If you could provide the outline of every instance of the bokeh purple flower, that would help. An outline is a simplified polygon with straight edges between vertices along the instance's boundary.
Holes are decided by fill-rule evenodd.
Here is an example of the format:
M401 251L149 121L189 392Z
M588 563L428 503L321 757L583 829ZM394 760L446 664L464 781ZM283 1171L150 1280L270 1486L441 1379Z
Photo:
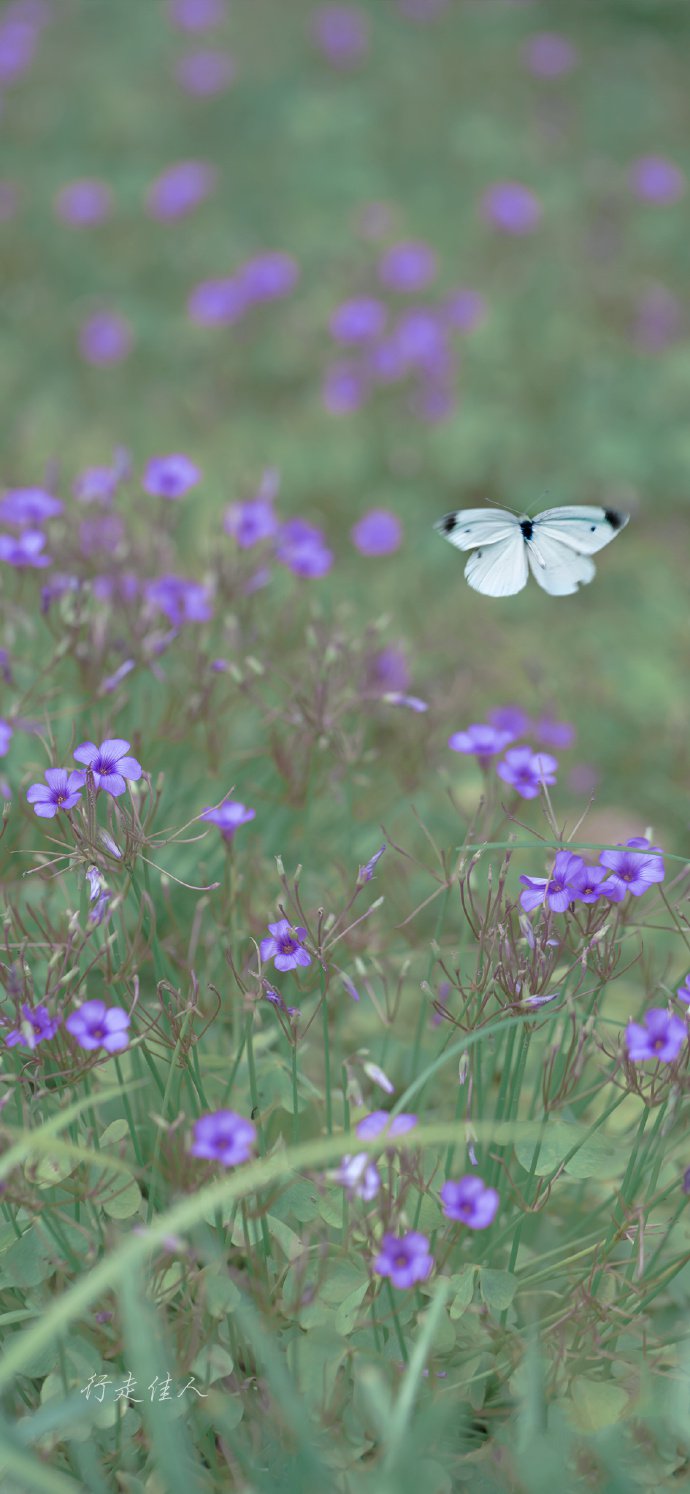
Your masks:
M168 0L168 18L171 24L179 29L191 32L199 32L219 27L227 17L226 0Z
M270 935L260 942L260 955L262 960L274 959L275 969L285 971L299 967L308 967L311 963L311 957L302 942L306 934L306 929L300 926L293 926L284 918L268 926Z
M95 366L115 364L124 360L130 352L133 344L133 334L129 323L120 313L110 310L103 310L93 314L84 321L79 329L78 344L81 355L86 362Z
M437 273L437 257L433 248L427 243L420 241L405 241L392 246L381 256L378 266L378 279L387 289L400 293L413 293L423 289L433 281Z
M537 798L543 785L553 785L556 781L557 760L548 754L535 752L528 746L509 748L503 761L498 764L496 770L499 777L516 789L519 795L526 799Z
M189 94L204 98L214 96L227 90L235 81L237 69L233 56L227 51L216 49L204 49L183 56L176 64L175 75L178 83Z
M5 1043L10 1047L18 1044L34 1049L39 1041L52 1038L57 1031L60 1024L60 1016L51 1017L46 1006L41 1003L32 1009L24 1002L21 1009L23 1020L17 1028L10 1031L5 1035Z
M55 200L55 211L63 221L76 228L88 228L98 226L109 218L112 212L112 192L106 183L96 179L80 179L67 184L59 191Z
M331 316L329 326L332 337L339 342L356 344L367 342L380 336L385 326L387 310L382 302L372 297L358 297L347 301L338 306Z
M281 250L270 250L254 256L245 262L238 273L243 292L248 303L254 302L258 303L282 298L290 294L295 288L299 279L299 266L292 256Z
M190 214L211 194L217 183L218 173L216 168L208 162L197 160L186 160L173 164L157 177L149 188L146 197L146 207L149 215L162 221L174 221Z
M195 1121L193 1139L189 1147L190 1155L219 1162L226 1166L236 1166L250 1160L256 1141L256 1129L252 1122L230 1109L220 1109L201 1116Z
M572 71L577 65L579 58L577 49L568 38L559 33L551 32L542 32L529 37L522 48L522 56L525 67L535 76L547 79L558 78Z
M645 1013L642 1024L631 1022L627 1025L625 1034L628 1056L634 1062L641 1062L650 1059L666 1062L672 1062L677 1058L687 1039L687 1028L685 1022L676 1015L671 1015L663 1008L651 1008Z
M148 601L155 607L162 611L175 628L189 622L206 622L214 615L208 591L202 584L173 574L167 574L145 583L145 593Z
M393 512L383 509L374 509L369 511L355 524L350 533L353 545L363 556L376 557L393 553L401 546L403 534L401 521Z
M198 819L209 821L218 826L225 841L231 841L236 830L241 826L253 820L256 814L255 809L247 807L239 801L229 799L216 808L210 807L203 811Z
M18 569L44 568L52 564L52 557L42 552L46 542L46 537L41 531L28 529L18 536L0 534L0 560Z
M358 7L342 4L332 4L318 7L312 14L310 26L312 41L324 57L337 69L346 69L356 66L366 55L368 48L368 19Z
M280 529L276 551L277 560L289 568L296 575L306 578L318 578L330 572L334 556L327 546L322 531L299 518L295 518L286 522Z
M276 469L270 468L264 471L257 491L254 497L231 505L226 509L223 522L225 532L232 535L241 549L250 548L266 539L272 538L278 531L278 521L273 508L273 502L279 490L279 475Z
M110 1054L127 1048L129 1040L127 1030L131 1020L130 1016L124 1009L117 1007L108 1008L103 1000L95 998L83 1003L65 1019L65 1027L75 1039L79 1046L89 1052L103 1047Z
M684 195L686 184L684 173L675 163L660 155L650 154L638 158L631 167L629 178L630 188L639 200L656 205L670 205L678 201Z
M168 499L179 499L194 487L201 479L201 473L198 467L184 454L177 453L165 456L152 458L148 463L143 478L143 488L150 494Z
M389 1277L393 1286L401 1289L406 1289L427 1278L433 1269L433 1258L430 1253L429 1239L424 1235L413 1230L404 1235L398 1236L388 1232L383 1235L379 1252L373 1263L373 1269L379 1275Z
M187 301L187 310L190 320L201 326L218 325L233 325L245 314L249 304L247 295L241 280L237 275L203 281L194 287Z
M81 771L50 768L45 771L46 785L39 783L32 784L27 791L27 802L33 805L35 812L39 817L52 818L61 809L69 810L79 802L86 777Z
M122 739L105 739L98 748L93 742L84 742L78 746L73 755L76 760L90 768L95 782L95 787L114 797L124 794L126 790L126 780L137 781L142 777L142 765L133 757L128 755L130 743Z
M489 724L481 723L472 723L467 729L452 734L448 741L449 748L458 753L476 756L480 766L487 766L491 757L503 751L515 737L513 731Z
M392 1118L386 1110L377 1110L370 1113L359 1121L355 1128L356 1133L360 1140L367 1141L374 1139L385 1130L391 1139L404 1135L415 1128L418 1123L418 1117L412 1113L400 1113Z
M690 1006L690 971L685 977L683 982L676 992L678 999Z
M473 1229L486 1229L493 1221L500 1205L500 1197L496 1189L487 1186L478 1175L466 1175L458 1181L448 1180L439 1191L444 1211L448 1218L461 1222Z
M364 368L353 361L344 360L332 364L327 368L322 385L321 394L322 403L328 412L334 415L346 415L356 411L364 404L369 391L368 380Z
M24 525L39 524L63 512L64 506L62 500L40 488L21 488L7 491L0 501L0 522L23 526Z
M8 720L0 719L0 756L6 755L13 735L13 729Z
M442 310L443 319L446 325L461 333L469 333L480 327L486 320L488 313L488 305L486 299L481 293L469 288L457 288L444 303Z
M493 184L485 192L481 201L481 213L485 220L500 231L510 235L519 236L530 234L537 228L542 216L542 207L534 192L522 183L507 181Z

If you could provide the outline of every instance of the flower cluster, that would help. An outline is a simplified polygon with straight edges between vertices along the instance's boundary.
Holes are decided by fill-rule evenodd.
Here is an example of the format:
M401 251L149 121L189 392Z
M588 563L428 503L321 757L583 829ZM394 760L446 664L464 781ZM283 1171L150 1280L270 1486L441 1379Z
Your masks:
M651 846L646 837L634 837L623 846L601 852L598 865L588 866L578 854L562 850L556 854L551 874L546 878L531 878L523 874L519 879L525 889L520 896L521 907L528 912L540 906L547 906L554 912L563 912L575 902L591 904L602 898L615 903L621 902L628 892L638 898L665 877L664 862L659 848Z
M505 752L505 757L496 765L496 774L523 798L532 799L538 796L542 787L554 785L559 761L549 753L537 750L528 745L515 745L520 737L532 736L539 746L569 747L574 740L574 731L570 724L546 716L532 722L519 707L508 706L490 711L487 723L473 723L467 728L451 735L447 744L452 750L462 754L474 756L483 771L487 771L492 759Z

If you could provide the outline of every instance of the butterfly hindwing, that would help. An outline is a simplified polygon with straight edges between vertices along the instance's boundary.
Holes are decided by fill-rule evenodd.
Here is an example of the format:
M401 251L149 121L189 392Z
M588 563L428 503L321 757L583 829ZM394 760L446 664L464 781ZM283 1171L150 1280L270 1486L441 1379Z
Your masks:
M528 578L527 548L518 524L507 537L478 548L470 555L465 568L465 578L472 588L486 595L497 597L512 595L523 589Z
M560 540L552 537L549 531L535 526L534 539L525 546L532 574L541 588L551 595L558 596L571 594L578 590L579 586L592 580L596 569L593 561L587 556L571 548Z

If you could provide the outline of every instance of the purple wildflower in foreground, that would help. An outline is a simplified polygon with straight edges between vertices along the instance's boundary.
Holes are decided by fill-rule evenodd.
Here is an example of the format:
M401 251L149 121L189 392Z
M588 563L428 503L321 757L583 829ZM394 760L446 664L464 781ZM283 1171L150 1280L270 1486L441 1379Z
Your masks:
M27 791L27 802L33 805L35 812L39 817L52 818L61 809L69 810L79 802L86 777L82 772L63 769L50 768L45 771L46 785L38 783L31 785Z
M510 235L521 236L531 233L537 228L542 216L542 207L536 195L523 184L509 181L496 183L489 187L484 194L481 203L481 213L485 220L500 231Z
M226 51L206 49L185 55L178 61L175 71L176 80L187 93L201 97L211 97L228 89L235 80L237 70L233 56Z
M641 200L660 205L672 204L678 201L685 191L685 178L683 172L672 162L662 156L650 154L637 159L632 166L629 179L632 191Z
M624 848L603 851L600 855L600 864L611 872L605 886L606 895L614 902L621 902L628 892L637 897L648 891L653 884L663 881L665 873L664 863L658 848L652 847L646 837L635 837L627 842Z
M120 1007L107 1008L104 1001L100 999L92 999L86 1001L66 1018L65 1026L82 1049L90 1051L103 1047L108 1052L117 1052L127 1047L129 1039L126 1030L130 1024L130 1015Z
M437 271L437 257L432 247L425 242L417 241L408 241L395 244L383 254L378 264L378 276L382 284L388 289L403 293L410 293L423 289L435 278Z
M5 534L0 535L0 560L19 569L28 568L44 568L52 563L52 558L42 553L47 537L39 530L26 530L18 537Z
M686 1004L690 1006L690 972L686 976L683 983L677 990L676 993L677 998Z
M607 869L600 866L589 866L583 862L583 867L579 881L574 889L573 895L575 901L590 904L595 903L601 896L606 896L608 885L606 881L607 875Z
M40 488L22 488L8 491L0 501L0 521L16 525L39 524L61 513L64 507L63 501Z
M207 162L196 160L187 160L176 163L164 171L149 187L146 198L146 208L150 216L162 221L177 220L193 212L210 194L216 186L218 173L215 167Z
M366 1153L343 1156L339 1169L333 1175L333 1180L343 1186L348 1194L368 1202L378 1195L381 1185L381 1179L377 1168Z
M149 494L172 500L183 496L200 481L201 472L186 455L177 453L165 456L152 458L148 463L143 478L143 487Z
M429 1242L426 1236L410 1230L406 1235L398 1237L389 1232L383 1235L379 1254L374 1258L373 1269L377 1274L389 1277L393 1285L401 1289L406 1289L427 1278L433 1267L433 1259L429 1250Z
M131 350L133 342L132 330L125 318L115 311L104 310L86 318L80 329L78 339L79 351L86 362L96 366L113 364L124 360Z
M32 1009L24 1002L21 1007L23 1020L19 1027L7 1033L4 1040L9 1047L19 1044L33 1049L42 1040L52 1038L55 1034L60 1024L60 1017L51 1018L46 1006L41 1004Z
M195 1122L193 1140L189 1148L190 1155L221 1162L225 1166L236 1166L249 1160L256 1141L256 1129L252 1122L230 1109L221 1109L201 1116Z
M276 553L277 560L288 567L296 575L307 578L318 578L330 572L333 561L333 555L326 545L323 532L298 517L284 524L281 528Z
M382 1110L376 1110L360 1120L355 1128L357 1136L362 1140L372 1140L386 1130L391 1138L402 1135L415 1128L418 1123L418 1117L411 1113L401 1113L391 1119L389 1112Z
M151 604L162 611L174 627L178 627L187 622L204 622L211 619L213 612L208 592L202 584L172 574L168 574L146 583L146 597Z
M262 960L273 959L277 970L285 971L298 967L305 967L311 964L311 957L303 945L302 941L306 933L306 929L300 926L292 927L287 919L282 919L275 923L268 925L270 937L261 940L260 953Z
M93 773L96 789L100 789L115 797L122 795L126 790L126 780L136 781L142 777L142 769L140 763L133 757L127 755L130 743L122 739L105 739L98 748L92 741L80 744L73 754L76 760L88 766Z
M249 822L255 818L256 810L247 807L239 801L227 800L217 808L209 807L200 815L198 819L209 821L216 825L221 831L223 837L227 842L232 839L237 828Z
M566 910L577 895L585 869L583 859L578 855L565 851L558 851L550 878L531 878L525 875L520 876L519 881L527 889L520 895L520 904L525 911L530 911L541 905L546 904L555 912L562 912Z
M665 1062L672 1062L677 1058L687 1038L687 1027L679 1016L671 1015L663 1008L652 1008L644 1014L643 1025L631 1021L626 1028L626 1044L629 1058L634 1062L641 1062L650 1059L654 1059Z
M95 179L80 179L67 184L58 193L55 202L56 213L63 221L75 227L86 228L99 225L110 216L112 209L112 196L109 188L105 183Z
M493 755L500 753L514 738L514 731L482 723L473 723L466 730L454 733L448 740L448 745L451 750L464 754L476 756L481 766L485 766Z
M448 1218L461 1222L474 1229L485 1229L493 1222L499 1206L500 1198L497 1190L486 1185L481 1178L475 1175L467 1175L456 1182L450 1180L445 1183L440 1191L444 1212Z
M351 529L350 534L353 545L362 555L376 557L393 553L399 548L402 541L402 527L400 519L392 512L382 509L374 509L367 512Z
M556 781L557 760L548 754L534 753L529 746L510 748L504 760L498 764L496 770L499 777L516 789L519 795L526 799L536 798L539 794L542 784L553 785Z

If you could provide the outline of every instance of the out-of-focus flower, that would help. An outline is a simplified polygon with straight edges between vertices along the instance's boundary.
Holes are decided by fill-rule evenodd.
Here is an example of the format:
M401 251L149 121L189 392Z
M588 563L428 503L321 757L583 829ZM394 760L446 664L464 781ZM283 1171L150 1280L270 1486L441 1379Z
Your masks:
M40 1004L32 1009L24 1002L21 1009L23 1019L19 1027L5 1034L5 1041L8 1046L13 1046L18 1044L34 1049L39 1041L53 1037L57 1031L60 1024L60 1017L51 1017L45 1005Z
M430 244L420 241L405 241L392 246L381 256L378 266L378 278L387 289L401 293L412 293L423 289L433 281L437 273L437 256Z
M0 86L9 86L19 79L32 63L38 38L37 29L25 20L5 15L0 26Z
M287 919L282 919L273 924L268 924L269 936L262 940L260 946L261 960L273 959L277 970L285 971L299 967L308 967L311 963L311 957L302 942L306 934L306 929L300 926L292 927Z
M279 475L275 469L267 469L263 472L259 488L254 497L231 505L226 509L223 524L225 532L233 536L240 548L250 548L265 539L271 538L278 531L278 521L273 509L273 501L278 491L279 483Z
M167 574L146 583L145 591L148 601L164 613L175 628L189 622L204 622L211 619L213 612L208 592L203 585L173 574Z
M546 753L534 753L529 746L509 748L504 760L497 765L497 774L506 782L516 789L520 796L526 799L536 798L544 784L552 786L556 781L557 760Z
M612 873L604 885L604 890L611 901L620 902L628 892L637 897L648 891L653 884L663 881L665 873L662 856L657 847L652 847L646 837L637 837L627 841L623 848L603 851L600 855L600 864Z
M406 693L393 691L384 693L381 698L387 703L407 708L416 713L425 713L429 708L428 703L418 697Z
M244 286L237 275L200 282L192 291L187 302L187 309L190 320L199 325L231 325L241 319L248 307L248 300Z
M367 1076L385 1092L390 1095L395 1092L395 1088L392 1082L380 1066L367 1060L363 1064L363 1069Z
M483 325L488 313L487 301L481 293L468 288L459 288L448 297L444 304L442 312L445 323L458 332L468 333Z
M334 415L343 415L355 412L363 405L370 390L365 369L353 361L340 361L330 365L326 370L321 391L322 402L327 411Z
M559 721L553 717L544 716L535 723L533 729L536 740L541 745L556 748L566 749L573 745L576 736L575 729L570 723Z
M201 480L201 473L197 466L185 455L180 453L153 458L148 462L143 479L143 488L150 494L168 499L177 499L183 496Z
M531 720L521 708L511 705L493 708L487 713L489 723L502 732L509 733L512 740L528 733L531 727Z
M256 814L256 810L247 807L239 801L227 800L217 808L209 807L200 815L198 819L209 821L216 825L220 830L224 839L228 842L232 839L237 828L253 820Z
M213 29L220 26L226 18L227 13L225 0L168 0L168 17L172 25L182 30L196 32Z
M406 1289L425 1279L430 1275L434 1263L430 1251L428 1238L420 1233L411 1231L401 1236L396 1236L391 1233L385 1233L382 1238L380 1250L373 1263L373 1268L376 1273L390 1278L392 1284L401 1289Z
M381 1179L377 1168L366 1153L343 1156L340 1166L332 1175L334 1181L342 1186L350 1196L358 1197L365 1202L371 1201L380 1191Z
M546 79L552 79L565 75L575 68L579 60L579 55L575 46L562 34L551 32L541 32L528 38L522 49L522 56L525 67L534 75Z
M552 872L549 878L531 878L525 875L519 876L520 883L527 889L520 895L520 904L525 911L530 911L539 906L546 904L555 912L564 912L579 893L585 870L584 862L580 856L566 851L559 851L556 855Z
M13 735L13 729L9 722L0 718L0 756L6 755L9 749L10 742Z
M411 307L400 316L393 331L393 336L405 365L409 368L421 370L425 374L440 378L450 372L450 357L446 333L436 310L425 307Z
M500 1198L497 1190L486 1185L478 1175L467 1175L456 1182L450 1180L445 1183L440 1191L444 1212L448 1218L461 1222L474 1229L485 1229L493 1222L500 1203Z
M660 155L650 154L636 159L631 168L629 178L630 187L636 197L643 201L657 205L668 205L677 202L684 194L686 185L684 173L675 163Z
M337 341L345 343L365 343L380 336L384 329L387 313L385 305L380 301L371 297L358 297L342 303L331 316L329 324L330 333Z
M380 556L394 553L402 542L402 527L400 519L390 511L382 509L374 509L369 511L355 524L350 533L352 542L357 550L364 556Z
M129 1040L127 1030L130 1024L130 1015L120 1007L107 1008L104 1001L100 999L90 999L85 1002L66 1018L65 1027L75 1039L79 1046L88 1051L104 1048L109 1053L120 1051L127 1047Z
M313 43L332 66L338 69L346 69L356 66L366 55L368 48L368 20L360 9L350 5L333 4L319 7L312 14L310 30Z
M475 755L482 766L487 766L491 757L503 751L514 738L513 731L493 725L481 723L473 723L465 730L454 733L448 740L448 745L453 751L468 755Z
M79 745L73 755L77 761L89 767L93 773L96 790L100 789L114 797L124 794L126 790L126 780L137 781L142 777L142 767L134 757L128 756L130 743L122 739L105 739L98 748L93 742L86 742Z
M285 522L280 528L276 554L277 560L288 567L296 575L307 578L318 578L328 573L333 563L333 554L327 547L322 531L299 518Z
M690 972L686 976L683 982L676 992L677 997L687 1005L690 1005Z
M0 521L18 525L39 524L61 513L64 508L63 501L44 490L36 488L24 488L7 491L0 501Z
M654 1059L664 1062L672 1062L677 1058L686 1041L687 1035L686 1024L678 1017L670 1014L663 1008L651 1008L645 1013L642 1025L631 1021L626 1028L626 1044L629 1058L634 1062L641 1062L650 1059Z
M221 1162L225 1166L235 1166L250 1160L256 1141L256 1129L252 1122L230 1109L220 1109L197 1118L195 1122L193 1140L189 1148L190 1155Z
M187 93L201 97L211 97L228 89L235 80L237 69L233 56L227 51L215 49L205 49L183 56L177 63L175 70L176 80Z
M367 685L380 694L391 690L404 692L410 681L410 673L406 657L403 649L394 645L385 647L374 654L367 666Z
M375 1138L386 1130L391 1139L405 1134L415 1128L419 1122L417 1116L411 1113L400 1113L392 1119L387 1111L377 1110L362 1118L357 1124L355 1128L356 1133L360 1140L367 1141Z
M107 510L95 517L84 520L79 526L79 546L84 555L90 557L104 553L111 557L125 536L124 522L120 515Z
M385 842L380 848L370 859L364 866L360 866L357 879L358 884L362 885L372 880L375 868L387 848Z
M78 501L87 503L92 502L108 503L114 496L121 478L114 468L103 466L98 466L85 469L75 480L72 491Z
M293 257L283 251L274 250L264 252L246 261L238 273L243 292L248 303L254 302L258 303L283 298L292 292L299 280L299 266Z
M78 343L80 352L85 361L94 365L105 365L114 364L124 360L130 352L133 344L133 334L129 323L124 317L115 311L103 310L92 315L83 322L79 330Z
M86 777L82 772L51 768L45 771L46 785L38 783L31 785L27 791L27 802L33 805L35 812L39 817L52 818L61 809L69 810L79 802Z
M485 192L481 201L481 213L485 220L500 231L510 235L520 236L529 234L537 228L542 216L542 207L536 195L524 184L509 181L492 184Z
M17 568L44 568L52 563L52 557L42 553L47 537L39 530L26 530L19 536L0 534L0 560Z
M58 192L55 202L56 213L62 220L76 228L87 228L96 226L104 222L110 217L112 210L112 194L106 183L95 179L80 179L67 184Z
M217 169L208 162L197 160L189 160L175 163L156 178L149 188L146 197L146 208L150 216L163 221L175 220L190 214L209 196L216 186L218 177Z

